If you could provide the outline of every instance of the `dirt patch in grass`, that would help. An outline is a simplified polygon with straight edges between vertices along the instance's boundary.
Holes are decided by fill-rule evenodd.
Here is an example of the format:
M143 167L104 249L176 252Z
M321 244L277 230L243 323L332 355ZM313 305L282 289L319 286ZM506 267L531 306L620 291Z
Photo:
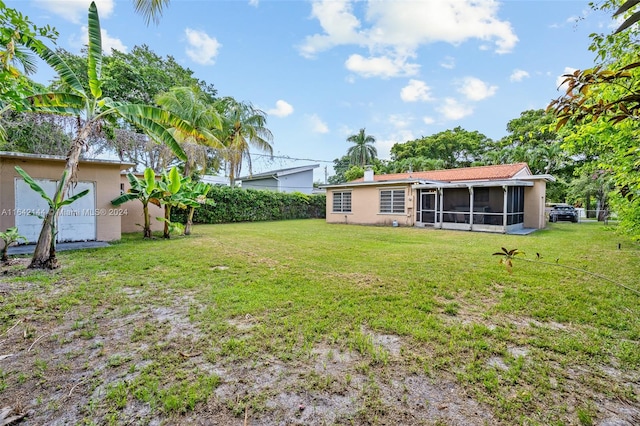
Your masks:
M367 356L356 351L321 343L315 343L306 356L283 361L265 353L250 360L216 356L219 344L209 341L198 325L189 320L189 308L202 309L192 298L182 295L157 306L142 288L125 288L121 291L131 303L93 307L78 305L68 311L46 316L53 306L33 307L30 314L13 318L0 337L0 406L12 407L12 413L26 414L21 425L98 423L102 424L240 424L246 418L249 425L298 424L313 425L336 424L484 424L494 419L488 408L468 397L452 378L438 379L408 371L402 362L397 361L403 343L400 337L368 331L374 345L392 354L388 364L372 363ZM64 291L2 281L0 288L17 298L30 292L28 298L45 300L48 294ZM197 377L217 378L210 394L202 399L187 383ZM260 319L247 315L228 319L228 324L240 332L252 329ZM182 400L173 402L168 395L174 393ZM192 398L193 404L184 403Z
M26 414L20 425L100 424L191 424L306 425L348 424L466 425L513 424L519 420L497 417L489 399L470 385L465 372L448 367L429 369L451 354L437 354L426 344L364 326L354 326L360 333L351 342L313 341L287 355L255 349L249 357L242 353L269 326L261 316L247 314L219 319L219 325L192 321L193 314L208 308L185 291L163 291L150 287L125 287L112 295L123 297L118 303L77 304L64 311L48 301L71 290L64 282L47 288L24 281L25 272L14 269L0 278L0 297L20 307L10 316L3 317L0 338L0 407L11 407L11 414ZM640 425L640 408L635 402L640 390L640 374L610 365L600 365L599 386L611 384L617 388L610 394L584 390L592 372L554 363L546 398L568 406L565 419L598 419L598 425ZM486 348L468 355L470 362L480 361L487 387L494 384L489 379L515 374L516 368L525 368L541 350L528 346L522 334L532 327L564 332L570 326L514 317L488 318L461 302L442 298L440 317L444 326L473 328L474 323L491 330L511 324L514 330L512 341L501 349ZM376 286L379 280L364 273L349 275L356 287ZM576 391L573 395L555 391L562 386ZM209 327L215 327L217 334L210 334ZM583 403L585 397L596 404Z

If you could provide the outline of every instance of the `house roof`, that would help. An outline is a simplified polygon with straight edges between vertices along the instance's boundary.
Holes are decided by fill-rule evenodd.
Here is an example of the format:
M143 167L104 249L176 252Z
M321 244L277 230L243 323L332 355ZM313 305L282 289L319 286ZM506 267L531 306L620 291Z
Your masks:
M280 169L242 177L237 178L236 180L245 181L255 180L268 178L273 177L278 178L276 177L284 176L297 173L309 171L319 167L319 164L312 164L314 165L301 166L289 168Z
M0 158L9 158L26 160L47 161L66 162L66 156L50 155L38 154L15 152L0 151ZM117 160L95 159L80 158L79 163L82 164L86 164L117 165L122 169L126 169L136 165L133 163L124 162Z
M515 163L511 164L471 167L428 171L377 175L374 175L374 182L403 181L410 181L423 180L444 182L511 179L517 176L530 176L531 173L526 163ZM364 177L350 182L353 183L364 182Z

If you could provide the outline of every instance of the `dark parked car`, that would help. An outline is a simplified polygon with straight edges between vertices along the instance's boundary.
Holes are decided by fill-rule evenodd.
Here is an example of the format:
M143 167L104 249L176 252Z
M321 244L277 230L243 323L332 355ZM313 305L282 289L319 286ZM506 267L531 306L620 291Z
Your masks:
M573 206L565 205L555 205L550 212L550 222L556 222L561 220L565 221L578 222L578 212Z

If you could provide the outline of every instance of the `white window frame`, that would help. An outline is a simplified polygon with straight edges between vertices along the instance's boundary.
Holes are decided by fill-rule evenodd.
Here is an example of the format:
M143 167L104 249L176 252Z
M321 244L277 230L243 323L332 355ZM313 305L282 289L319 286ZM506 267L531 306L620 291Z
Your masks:
M379 214L404 214L406 211L406 188L388 188L384 189L379 189ZM383 210L383 193L390 193L390 198L389 203L388 210ZM397 205L400 201L400 197L395 193L400 192L402 193L401 202L401 209Z
M352 191L351 190L347 191L332 191L332 213L352 213ZM345 202L345 197L348 193L348 210L346 209ZM336 196L340 193L340 199L339 204L336 204Z

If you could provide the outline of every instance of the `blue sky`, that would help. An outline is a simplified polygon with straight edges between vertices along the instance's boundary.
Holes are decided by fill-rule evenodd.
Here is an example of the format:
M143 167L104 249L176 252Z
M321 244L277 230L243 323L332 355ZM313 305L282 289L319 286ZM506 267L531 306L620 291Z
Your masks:
M254 157L254 172L314 163L322 165L316 171L316 180L324 180L324 165L332 175L331 161L345 154L350 145L345 139L363 128L376 139L379 158L388 158L390 146L460 126L469 131L478 131L495 140L506 135L506 123L528 109L543 108L561 93L557 91L559 77L568 70L590 68L593 63L589 34L595 32L611 33L613 25L610 16L589 10L588 1L546 1L376 0L318 0L306 1L236 0L172 0L158 24L146 26L142 17L134 13L131 0L97 0L106 53L113 47L124 52L144 43L160 56L172 55L181 65L194 71L195 76L215 85L219 94L250 102L268 113L268 126L274 134L273 148L276 156L313 160L307 161ZM22 0L6 2L40 25L51 24L61 33L57 45L78 54L86 39L86 17L89 0ZM43 64L35 79L46 84L52 75Z

